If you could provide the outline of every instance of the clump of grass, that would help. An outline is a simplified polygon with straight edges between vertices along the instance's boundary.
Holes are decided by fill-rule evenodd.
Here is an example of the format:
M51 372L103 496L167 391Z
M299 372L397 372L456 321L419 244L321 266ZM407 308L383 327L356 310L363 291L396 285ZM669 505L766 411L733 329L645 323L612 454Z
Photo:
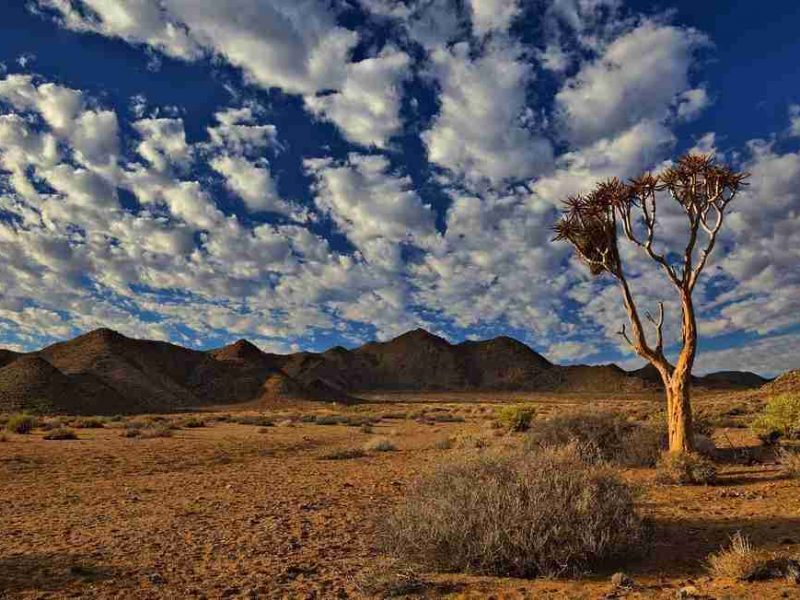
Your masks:
M208 426L205 420L198 417L188 417L180 422L180 426L186 428L202 428Z
M762 414L752 421L751 430L766 444L776 443L779 438L795 439L800 438L800 393L786 393L771 398L767 403Z
M355 589L366 598L383 598L406 597L424 591L426 584L415 568L399 564L396 560L380 560L374 567L363 570L354 580Z
M141 429L139 437L144 439L157 438L166 438L173 437L174 433L175 427L170 424L158 424L154 426Z
M453 437L444 437L446 438L439 439L434 445L435 448L441 450L447 450L452 449L455 445L455 441Z
M717 469L713 461L699 453L682 453L664 452L657 465L657 480L662 483L700 485L707 485L715 483L717 478Z
M73 419L70 423L71 426L80 429L90 429L103 428L106 426L102 418L96 417L80 417L82 418Z
M274 425L273 419L264 415L239 415L230 419L230 422L245 425L250 425L262 427L269 427Z
M467 456L442 466L415 484L406 499L384 522L380 538L383 548L390 556L434 570L471 572L512 577L556 576L579 573L637 553L646 545L647 529L635 508L633 491L606 466L585 463L573 445L559 448L548 448L525 454Z
M342 424L346 422L346 417L339 415L328 414L330 415L316 415L313 422L318 425L335 425Z
M359 448L345 448L341 449L335 449L324 453L319 457L323 460L343 460L359 458L366 455L365 451Z
M61 427L48 431L43 437L43 439L48 440L74 440L78 439L78 437L74 430L65 427Z
M6 429L10 432L20 434L29 434L36 427L38 422L36 418L32 415L24 413L10 415L6 423Z
M747 537L737 531L731 538L729 546L709 555L707 562L709 572L715 577L733 579L743 581L750 581L783 578L794 583L800 573L800 561L778 554L771 554L763 550L755 548Z
M502 408L498 415L498 422L509 431L516 432L521 432L528 431L535 416L535 410L533 406L529 405L513 405Z
M574 444L583 452L584 460L595 461L608 461L625 466L653 467L657 462L666 440L666 431L665 426L648 423L634 423L615 413L590 412L561 415L547 420L536 421L531 425L526 443L526 448L533 449L544 447Z
M376 438L366 443L364 447L365 451L372 452L387 452L396 451L397 449L396 445L387 438Z
M790 450L785 448L781 448L778 453L778 458L782 473L787 477L794 479L800 479L800 451L796 450Z
M120 436L126 438L136 438L141 437L142 433L142 427L134 427L128 426L121 431Z

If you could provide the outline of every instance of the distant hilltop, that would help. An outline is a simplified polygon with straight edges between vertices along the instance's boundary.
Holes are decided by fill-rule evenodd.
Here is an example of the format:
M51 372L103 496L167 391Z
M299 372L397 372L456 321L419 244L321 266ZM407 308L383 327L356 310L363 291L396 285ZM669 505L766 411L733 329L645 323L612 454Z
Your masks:
M248 403L256 407L275 407L290 401L357 402L359 394L381 391L431 392L436 391L531 391L621 393L657 390L662 384L653 370L647 367L629 373L614 364L566 366L554 364L518 340L503 336L487 340L453 343L422 329L410 331L386 342L371 342L351 350L338 346L320 353L302 352L285 355L266 353L245 339L210 351L198 351L162 341L132 339L110 329L102 328L27 354L0 349L0 411L32 410L83 414L106 414L173 411L205 406ZM696 378L695 384L702 387L743 389L759 387L768 381L753 373L729 371Z

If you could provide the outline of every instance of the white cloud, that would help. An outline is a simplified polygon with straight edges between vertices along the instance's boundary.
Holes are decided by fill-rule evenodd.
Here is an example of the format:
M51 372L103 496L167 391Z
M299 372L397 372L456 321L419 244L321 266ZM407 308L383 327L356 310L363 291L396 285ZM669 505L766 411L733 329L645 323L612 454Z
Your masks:
M789 129L789 135L793 137L800 137L800 104L794 104L789 107L790 124Z
M295 212L290 205L280 198L267 165L260 166L240 157L223 155L212 159L210 165L213 169L225 177L227 186L240 197L251 211L271 211L280 213L290 216Z
M378 56L347 65L347 75L340 91L323 95L306 97L306 106L315 114L328 118L339 126L347 138L359 144L384 147L389 137L399 131L401 126L399 115L402 82L409 74L409 58L405 53L391 49L385 49Z
M597 60L584 64L575 76L568 81L556 98L563 112L563 126L570 140L576 145L584 145L615 134L643 120L664 120L677 95L686 91L689 86L688 76L694 52L700 46L706 43L706 39L694 30L645 21L635 29L615 39ZM699 102L695 98L692 108Z
M530 179L548 169L552 162L552 145L544 138L529 130L526 121L526 87L533 77L530 68L519 56L513 46L493 45L480 57L473 59L466 44L461 43L450 49L436 49L432 55L432 74L441 85L440 111L432 127L422 135L427 148L429 160L472 182L487 180L493 184L499 184L506 180Z
M339 227L365 256L369 260L394 269L401 263L400 243L413 243L424 246L430 244L435 237L434 215L430 207L425 206L413 188L410 178L393 175L390 171L388 161L382 157L351 154L345 164L325 159L306 160L307 170L316 178L317 205L323 211L329 214Z
M155 169L162 172L173 166L184 168L188 165L191 159L191 152L186 140L183 121L179 119L160 119L142 119L134 122L133 127L140 135L142 139L137 148L138 153Z
M513 19L519 14L520 10L517 0L470 0L469 3L471 9L473 26L474 30L477 35L482 35L494 31L503 31L507 30Z

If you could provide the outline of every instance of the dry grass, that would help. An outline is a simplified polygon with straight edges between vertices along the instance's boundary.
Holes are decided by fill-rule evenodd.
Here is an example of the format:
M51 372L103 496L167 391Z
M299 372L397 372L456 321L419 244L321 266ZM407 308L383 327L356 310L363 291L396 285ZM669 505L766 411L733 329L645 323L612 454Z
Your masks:
M778 457L782 473L787 477L794 479L800 478L800 451L796 450L790 450L785 448L781 448L778 453Z
M659 461L657 467L657 480L662 483L676 484L707 485L715 483L717 478L717 467L708 457L698 453L677 453L665 452Z
M74 430L65 427L61 427L48 431L43 437L43 439L48 440L74 440L78 439L78 437Z
M10 432L20 434L29 434L37 425L37 420L34 416L22 413L20 414L11 415L6 422L6 429Z
M397 450L397 446L387 438L375 438L366 443L363 450L370 452L389 452Z
M710 555L707 560L709 572L715 577L746 581L786 578L788 582L797 584L800 580L800 564L797 560L781 555L771 554L763 550L755 548L747 537L738 532L732 536L728 547Z
M388 598L408 596L422 592L425 588L425 582L420 576L415 568L401 565L397 561L389 560L382 560L372 567L366 569L354 579L354 584L357 591L365 597L374 598Z
M343 448L341 449L335 449L324 453L320 455L320 459L325 460L345 460L359 458L366 456L366 452L359 448Z
M635 508L632 490L606 467L586 464L573 446L562 448L550 448L531 453L467 457L443 466L419 482L406 499L386 520L381 537L384 549L398 559L444 571L463 571L516 577L551 576L580 572L619 558L636 554L646 541L645 528Z
M657 425L630 422L620 415L613 413L587 412L560 415L545 421L537 421L532 424L526 443L527 447L533 449L574 443L582 450L584 459L591 461L608 461L627 466L640 466L651 467L655 465L660 455L665 437L664 429Z

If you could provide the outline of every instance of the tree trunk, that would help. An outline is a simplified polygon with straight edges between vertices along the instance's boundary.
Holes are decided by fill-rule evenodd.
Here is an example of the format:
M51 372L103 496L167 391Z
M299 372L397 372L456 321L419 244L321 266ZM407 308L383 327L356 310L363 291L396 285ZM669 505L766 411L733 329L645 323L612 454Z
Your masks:
M690 398L691 374L697 347L697 328L693 305L690 291L684 289L681 295L682 311L682 337L683 345L674 369L665 384L667 400L667 410L669 445L669 451L675 453L690 452L694 450L693 438L692 413Z
M689 377L685 377L686 381L678 378L674 374L666 388L667 403L668 437L668 448L671 453L694 452L693 436L692 413L690 399L690 384Z

